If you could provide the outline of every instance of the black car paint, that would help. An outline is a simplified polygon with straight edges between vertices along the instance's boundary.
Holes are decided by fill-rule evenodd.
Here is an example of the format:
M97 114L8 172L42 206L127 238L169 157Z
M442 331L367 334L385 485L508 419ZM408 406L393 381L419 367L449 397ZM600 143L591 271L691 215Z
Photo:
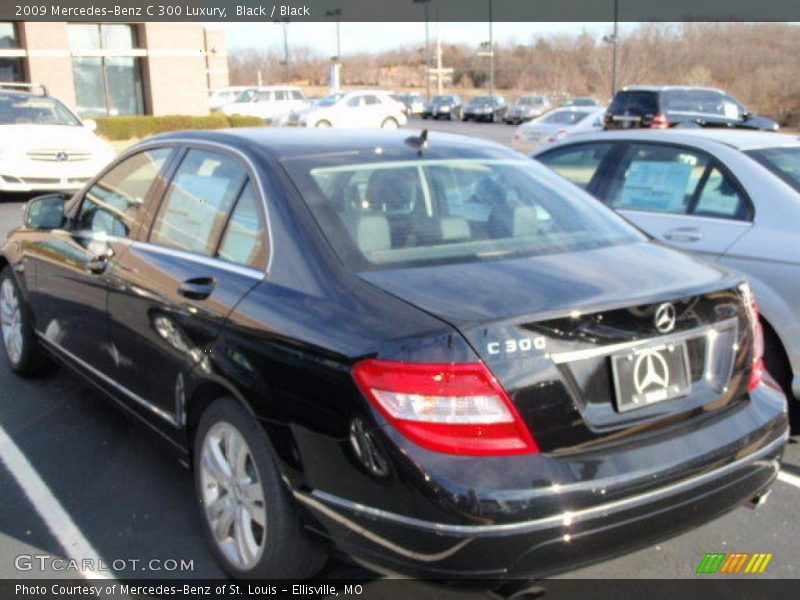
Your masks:
M732 118L709 112L688 113L669 109L666 105L663 97L666 90L657 87L650 89L619 90L616 94L605 114L604 123L604 129L609 130L640 127L645 128L650 127L654 117L659 114L666 116L669 122L669 127L710 128L731 128L773 131L778 130L778 124L772 119L745 111L739 118ZM634 94L650 96L647 103L648 107L627 108L623 110L617 104L625 94ZM693 88L684 88L691 92Z
M540 576L624 552L716 516L764 490L773 480L787 430L783 396L763 384L748 396L745 387L750 341L734 274L653 243L641 242L584 252L352 274L344 269L280 164L281 157L349 148L390 147L414 160L418 153L402 143L407 134L211 133L165 134L145 145L203 146L239 157L261 184L270 223L270 268L260 274L149 247L145 227L117 245L105 271L93 278L85 269L93 254L75 232L15 230L3 248L2 258L13 266L43 337L55 334L37 316L35 307L59 302L64 314L57 320L76 329L57 333L75 339L72 355L85 351L86 330L105 338L88 361L47 347L159 433L185 458L190 449L192 429L205 403L223 393L238 398L264 427L308 529L366 564L419 576ZM399 436L365 400L351 378L351 364L364 357L423 362L486 362L520 408L543 450L542 454L501 457L452 456L424 450ZM737 319L740 345L732 387L721 397L690 398L620 419L612 410L608 394L596 394L597 379L608 369L602 359L571 375L542 356L489 356L486 343L518 335L542 335L556 353L652 337L652 308L662 301L675 301L681 310L678 331L728 318ZM431 146L463 156L494 156L510 151L458 137L436 136ZM174 296L177 282L194 277L214 277L219 285L209 300L191 300ZM166 317L183 338L179 345L155 334L154 317ZM353 449L354 436L383 459L380 468L369 468ZM121 362L110 354L113 340L134 340ZM63 263L58 282L36 289L41 275ZM146 268L165 275L135 279ZM653 496L666 485L677 486L662 498ZM107 287L108 314L99 308ZM571 522L568 511L584 516ZM715 468L729 469L717 478Z

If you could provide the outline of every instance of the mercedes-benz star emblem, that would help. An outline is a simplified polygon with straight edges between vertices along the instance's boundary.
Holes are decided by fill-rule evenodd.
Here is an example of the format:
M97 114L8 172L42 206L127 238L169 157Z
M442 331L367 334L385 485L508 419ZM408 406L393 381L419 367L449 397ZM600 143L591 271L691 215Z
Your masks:
M655 311L654 323L657 330L661 333L669 333L675 328L676 322L676 310L673 304L669 303L662 303Z
M59 151L56 155L56 160L60 162L62 162L67 161L69 157L67 153L63 151Z
M664 389L668 388L670 372L666 361L661 353L657 350L651 350L641 353L637 358L634 367L634 384L638 394L643 394L648 391L656 391L660 389Z

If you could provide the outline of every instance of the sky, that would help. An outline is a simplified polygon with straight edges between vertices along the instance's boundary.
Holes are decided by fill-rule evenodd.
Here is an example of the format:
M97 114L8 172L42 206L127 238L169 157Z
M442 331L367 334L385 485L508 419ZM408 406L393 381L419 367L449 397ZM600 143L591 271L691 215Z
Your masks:
M424 45L425 22L362 23L342 21L340 25L342 54L361 52L376 52L415 44ZM612 33L613 23L548 23L530 22L522 23L498 22L493 24L495 42L504 43L515 41L521 43L530 42L532 38L554 34L579 34L585 32L598 37ZM221 24L227 32L227 44L229 49L244 48L268 48L282 46L282 25L267 22L261 23L228 23ZM325 55L336 55L336 41L335 24L331 22L295 22L288 25L288 44L313 48ZM489 39L488 22L449 22L438 24L442 42L477 44ZM431 22L428 27L431 43L435 43L437 23ZM620 28L622 33L635 27L636 23L621 23Z

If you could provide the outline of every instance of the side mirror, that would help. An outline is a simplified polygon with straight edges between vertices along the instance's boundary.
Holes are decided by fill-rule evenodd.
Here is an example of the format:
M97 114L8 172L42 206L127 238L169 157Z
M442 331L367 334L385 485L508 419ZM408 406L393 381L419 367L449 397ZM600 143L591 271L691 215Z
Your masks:
M49 194L34 198L28 202L25 208L24 219L25 226L31 229L44 230L56 229L62 227L66 221L65 208L67 197L63 194Z
M742 122L743 121L748 121L752 117L752 113L748 112L750 111L745 110L741 115Z
M87 119L83 120L83 126L91 131L95 131L97 128L97 122L93 119Z

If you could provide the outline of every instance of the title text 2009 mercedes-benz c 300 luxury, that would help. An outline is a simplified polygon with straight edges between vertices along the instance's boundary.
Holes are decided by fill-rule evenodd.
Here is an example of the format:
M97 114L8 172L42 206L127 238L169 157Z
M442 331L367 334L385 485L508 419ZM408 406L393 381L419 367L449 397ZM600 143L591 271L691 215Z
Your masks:
M765 494L776 475L787 432L785 398L762 369L756 302L742 277L653 242L573 185L507 148L461 137L400 132L242 131L168 134L135 146L69 200L52 195L33 200L3 248L1 293L3 342L12 371L31 375L54 357L82 373L117 403L171 442L193 466L203 523L217 557L233 576L295 577L312 575L332 549L384 572L426 577L528 578L542 576L631 550L699 524Z

